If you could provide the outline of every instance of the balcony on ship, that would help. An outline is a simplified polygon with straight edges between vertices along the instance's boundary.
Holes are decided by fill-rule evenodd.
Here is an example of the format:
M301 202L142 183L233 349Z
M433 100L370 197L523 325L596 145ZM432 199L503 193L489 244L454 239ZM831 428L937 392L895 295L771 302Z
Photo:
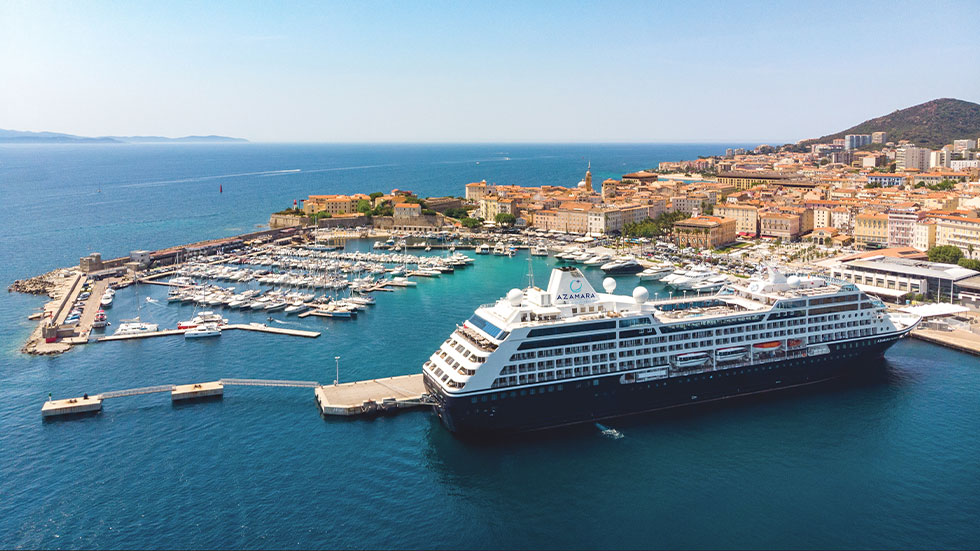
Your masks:
M479 335L474 331L463 326L457 326L456 334L463 338L481 350L487 352L492 352L497 349L497 345Z

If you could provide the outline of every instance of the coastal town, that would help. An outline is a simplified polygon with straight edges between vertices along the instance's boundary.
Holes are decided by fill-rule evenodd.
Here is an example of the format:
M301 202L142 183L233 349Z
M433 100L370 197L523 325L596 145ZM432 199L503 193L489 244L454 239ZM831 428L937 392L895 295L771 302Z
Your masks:
M725 155L659 163L657 167L595 182L589 165L579 184L526 187L484 181L468 183L461 197L420 198L408 190L349 195L310 195L293 209L272 215L270 227L315 225L322 228L363 227L403 233L453 230L464 233L522 230L531 234L572 235L595 239L626 238L661 239L683 249L732 252L755 243L770 243L815 251L804 258L835 257L871 265L862 269L839 262L819 262L811 266L853 281L885 300L954 298L974 303L980 294L980 246L980 139L958 139L934 151L904 141L892 142L884 131L866 135L850 135L825 143L727 150ZM925 261L956 265L958 269L933 275L915 274Z

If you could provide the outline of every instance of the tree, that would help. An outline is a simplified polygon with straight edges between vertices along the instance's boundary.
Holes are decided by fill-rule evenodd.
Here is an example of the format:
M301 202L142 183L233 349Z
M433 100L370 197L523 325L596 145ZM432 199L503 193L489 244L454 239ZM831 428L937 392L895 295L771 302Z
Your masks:
M380 197L384 196L384 192L373 192L369 194L371 201L373 201Z
M333 216L325 211L321 211L310 215L311 222L315 224L320 218L327 219Z
M364 199L358 201L356 209L359 212L364 214L368 213L372 210L371 201Z
M956 263L960 266L969 269L973 270L980 271L980 260L973 259L967 258L962 258Z
M468 217L468 209L464 208L448 208L444 213L445 216L456 219L462 219Z
M422 216L423 215L435 215L436 211L427 208L423 208L421 211Z
M927 252L928 259L932 262L952 264L957 264L963 257L962 251L957 247L949 245L942 246L937 246L930 249Z
M468 217L465 217L460 221L463 226L469 228L474 228L478 226L482 223L480 219Z
M506 213L498 213L495 217L495 222L499 225L510 227L516 223L516 216L512 214Z

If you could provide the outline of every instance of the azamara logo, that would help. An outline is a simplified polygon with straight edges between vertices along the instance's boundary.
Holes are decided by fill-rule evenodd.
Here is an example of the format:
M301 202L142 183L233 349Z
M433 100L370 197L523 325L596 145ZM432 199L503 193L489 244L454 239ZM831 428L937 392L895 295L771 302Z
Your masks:
M596 295L594 293L585 293L558 294L556 299L565 301L574 300L591 299L595 299Z
M579 279L572 279L569 284L569 288L572 293L578 293L582 290L583 286L583 282Z

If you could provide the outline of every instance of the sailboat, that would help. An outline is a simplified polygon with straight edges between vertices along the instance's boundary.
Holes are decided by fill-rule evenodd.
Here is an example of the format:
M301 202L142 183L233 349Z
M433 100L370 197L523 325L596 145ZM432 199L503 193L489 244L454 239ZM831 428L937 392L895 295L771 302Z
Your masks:
M138 283L138 279L134 287L137 295L137 315L134 319L122 320L119 328L115 331L114 335L133 335L150 333L158 331L159 327L157 324L142 322L140 318L140 313L142 301L139 300Z

